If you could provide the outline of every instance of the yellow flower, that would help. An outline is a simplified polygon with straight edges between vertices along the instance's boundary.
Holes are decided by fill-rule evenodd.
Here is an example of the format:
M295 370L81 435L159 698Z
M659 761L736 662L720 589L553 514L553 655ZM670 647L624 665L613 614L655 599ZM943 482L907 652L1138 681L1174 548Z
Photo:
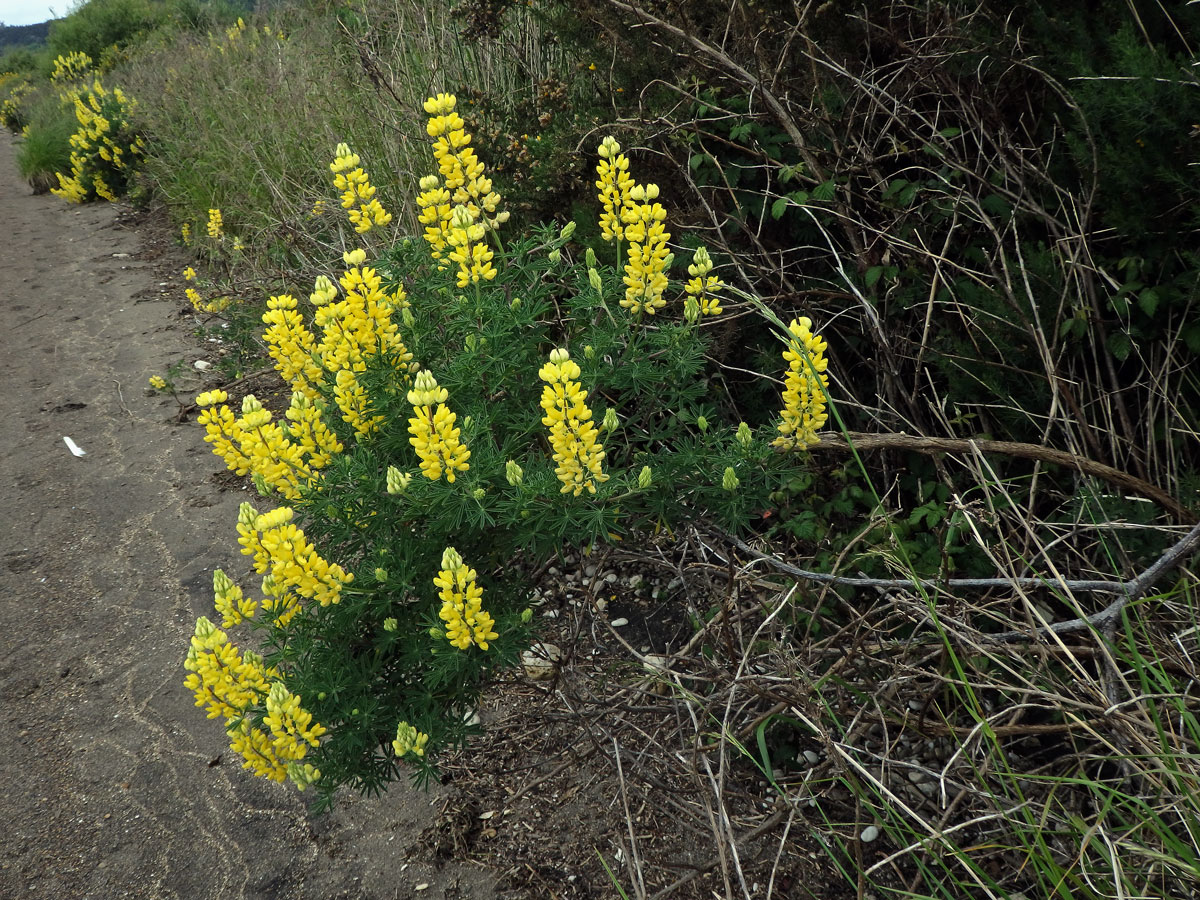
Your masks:
M396 756L401 758L410 753L417 757L424 757L425 749L429 739L428 735L419 731L405 721L400 721L397 727L396 737L392 744Z
M257 601L245 597L239 587L221 570L217 568L214 572L213 582L214 588L214 605L216 612L222 616L222 626L226 628L232 627L254 616L258 606Z
M240 654L236 646L229 642L226 634L205 617L199 617L183 667L191 673L183 682L194 694L197 706L206 706L209 719L224 716L227 720L237 719L267 691L268 678L277 673L265 668L260 657L250 652Z
M317 397L317 386L323 382L324 371L314 360L316 341L314 337L304 325L303 318L297 310L297 301L289 295L270 296L262 321L268 326L263 333L263 338L267 345L269 354L276 362L275 367L294 390L310 397Z
M422 224L426 225L425 237L435 252L435 259L440 257L440 250L445 243L444 234L449 224L452 205L465 206L473 223L478 222L494 229L508 218L508 213L498 211L501 198L493 189L492 181L470 145L471 135L465 132L465 121L455 112L456 98L449 94L439 94L426 101L424 108L431 115L426 131L434 141L434 153L440 176L427 176L421 180L422 195L418 198Z
M437 481L445 471L447 482L452 483L456 480L456 472L469 470L470 451L459 441L460 429L455 427L456 416L444 403L449 398L446 389L440 387L432 374L424 370L417 374L414 387L408 394L408 399L414 408L414 416L408 420L411 444L417 452L422 472L428 479Z
M696 299L699 315L720 315L723 311L719 299L714 295L725 285L718 277L710 274L713 264L706 248L702 246L695 251L693 262L688 268L688 272L691 277L685 288L686 294Z
M656 201L659 187L652 185L636 186L629 192L632 203L621 215L625 224L625 236L631 242L627 252L629 262L625 267L624 282L627 286L626 295L620 302L621 306L628 309L636 316L643 312L652 315L665 305L663 294L669 282L665 273L671 255L666 245L671 236L665 229L666 210Z
M577 497L585 490L594 495L597 483L607 481L609 476L602 471L605 451L598 441L598 432L592 420L592 413L586 404L587 394L577 380L580 375L579 366L571 360L566 349L555 349L550 356L550 361L539 370L539 378L545 383L540 404L545 414L541 422L549 428L554 460L557 464L556 473L563 486L562 493L573 492Z
M442 605L439 616L446 624L445 637L455 646L463 650L474 644L486 651L490 642L499 636L494 630L494 619L481 608L482 589L476 583L476 571L465 565L461 557L454 548L448 547L444 552L439 573L434 580L435 586L439 588Z
M151 387L156 390L162 390L167 387L167 383L161 376L153 375L148 380Z
M197 274L193 267L189 266L183 270L183 276L185 280L192 281L196 280Z
M827 368L828 362L824 355L828 345L824 340L811 332L812 320L804 316L789 323L790 341L782 356L789 365L782 397L783 401L782 420L778 428L780 436L771 445L784 449L803 449L819 442L816 432L828 419L825 400L828 383Z
M632 204L630 193L635 183L629 173L629 161L621 151L620 144L610 136L606 136L598 149L600 160L597 166L598 179L595 184L599 192L599 200L603 208L599 221L602 237L606 240L622 240L625 235L622 215Z
M209 237L215 240L221 238L223 231L223 218L220 209L209 209L206 229Z
M392 217L375 198L376 190L371 184L367 173L359 165L359 156L351 152L347 144L337 145L335 161L329 166L334 175L334 186L341 192L341 205L347 212L349 220L359 234L364 233L375 227L387 225L392 221Z

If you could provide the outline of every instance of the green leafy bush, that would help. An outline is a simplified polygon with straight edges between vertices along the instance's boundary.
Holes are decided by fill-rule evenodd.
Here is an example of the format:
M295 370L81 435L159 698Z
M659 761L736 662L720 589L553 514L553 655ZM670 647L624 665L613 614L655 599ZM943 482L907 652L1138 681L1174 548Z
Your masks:
M426 235L402 240L370 267L364 250L348 251L338 285L323 275L313 287L311 319L290 294L270 298L264 338L294 392L284 420L278 421L251 395L236 416L222 391L199 396L207 439L228 465L286 504L261 514L246 503L239 518L240 541L264 579L262 600L251 600L222 572L215 577L216 607L225 628L244 624L257 633L262 652L240 652L207 617L199 620L187 664L198 704L223 717L234 748L259 775L317 785L326 803L340 784L378 790L411 761L418 781L433 773L436 754L478 732L472 709L486 676L514 663L531 642L530 571L569 548L614 541L641 543L653 532L704 518L743 532L781 486L804 468L802 450L825 420L824 344L802 319L785 328L783 415L754 429L711 401L705 382L708 319L721 315L721 282L703 251L696 252L681 299L669 289L666 215L653 185L635 185L618 144L609 137L600 148L601 224L627 262L623 274L592 256L572 261L568 244L575 227L542 226L503 242L505 214L447 94L426 103L440 174L423 177L418 200ZM356 156L343 144L332 167L345 210L361 235L390 221Z

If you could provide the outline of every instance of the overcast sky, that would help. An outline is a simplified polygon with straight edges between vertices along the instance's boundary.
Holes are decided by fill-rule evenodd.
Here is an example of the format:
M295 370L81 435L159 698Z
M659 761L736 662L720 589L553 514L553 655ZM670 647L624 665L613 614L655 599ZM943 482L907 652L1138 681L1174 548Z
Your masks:
M39 23L64 14L72 4L66 0L0 0L0 21L7 25L23 25Z

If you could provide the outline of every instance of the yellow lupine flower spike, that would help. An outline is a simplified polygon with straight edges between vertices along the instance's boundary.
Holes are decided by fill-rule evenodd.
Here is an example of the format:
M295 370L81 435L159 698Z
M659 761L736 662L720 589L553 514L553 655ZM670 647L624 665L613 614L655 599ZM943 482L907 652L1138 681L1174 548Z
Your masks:
M445 388L440 387L431 372L424 370L417 374L413 388L407 396L414 409L414 416L408 420L411 444L417 452L423 474L432 481L438 480L444 471L448 483L455 482L456 472L469 470L470 451L460 442L461 429L455 427L456 417L445 404L449 394Z
M448 547L444 552L439 573L434 580L435 586L439 588L442 605L439 616L447 625L445 635L451 644L465 651L473 644L486 651L489 647L489 642L499 636L494 630L494 619L481 608L482 589L476 584L476 571L466 566L458 552L452 547Z
M791 338L782 355L789 367L782 396L783 401L782 420L778 428L780 435L771 445L785 449L803 449L819 442L816 432L828 419L825 400L828 383L827 368L828 362L824 355L828 345L824 340L811 332L812 321L807 316L793 320L788 326Z
M592 413L586 404L587 394L578 381L580 369L565 349L555 349L550 356L550 361L541 368L538 375L545 384L540 404L545 414L541 422L549 428L554 460L557 464L556 473L563 486L562 493L573 492L577 497L585 490L594 494L597 482L604 482L610 477L602 471L605 452L598 440L598 431L592 420Z

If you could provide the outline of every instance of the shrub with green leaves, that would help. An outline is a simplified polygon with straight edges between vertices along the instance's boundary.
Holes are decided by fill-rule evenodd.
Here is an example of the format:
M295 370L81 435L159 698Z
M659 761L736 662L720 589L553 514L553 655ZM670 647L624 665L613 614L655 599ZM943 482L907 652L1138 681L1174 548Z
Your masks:
M802 452L826 419L825 344L803 318L782 329L783 413L755 430L713 399L706 383L707 320L723 314L720 297L728 292L705 252L696 252L683 290L671 288L666 213L655 186L636 184L618 144L608 137L599 150L600 223L624 267L570 256L571 224L505 236L506 214L448 94L426 102L438 173L421 179L418 201L425 233L381 251L373 268L363 248L346 252L341 277L320 276L306 306L287 294L269 300L264 339L294 394L280 421L251 395L236 415L222 390L196 398L213 451L280 505L263 513L244 503L238 523L239 541L263 580L261 598L252 598L222 571L214 579L218 625L201 617L187 658L188 684L211 717L223 717L232 745L256 774L316 787L324 804L341 785L377 790L409 764L418 782L435 773L435 756L479 731L473 708L487 676L515 663L534 638L528 601L534 568L568 549L603 542L641 543L653 532L702 519L742 532L778 489L805 467ZM342 144L331 167L344 210L365 244L390 220L356 154ZM241 626L252 633L259 649L240 651L225 630Z
M55 63L68 81L73 77L83 77L83 87L65 92L63 101L73 103L78 128L69 139L71 172L69 176L58 173L59 187L51 189L53 193L72 202L80 203L97 197L113 201L127 190L136 159L143 153L144 141L136 132L130 120L135 104L119 87L109 91L103 85L99 76L74 75L80 65L86 66L80 59L68 60L61 58Z

